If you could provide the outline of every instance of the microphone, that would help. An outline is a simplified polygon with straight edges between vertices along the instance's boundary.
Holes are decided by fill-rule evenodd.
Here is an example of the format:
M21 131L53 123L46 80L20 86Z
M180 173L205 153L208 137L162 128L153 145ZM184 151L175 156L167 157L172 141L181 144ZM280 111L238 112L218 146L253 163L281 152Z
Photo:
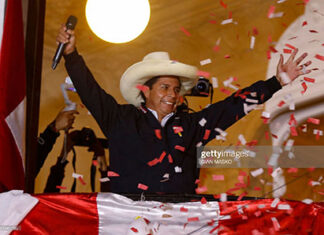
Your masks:
M60 61L61 58L63 54L65 48L65 44L63 43L59 43L58 47L55 54L53 58L52 68L54 71L56 67ZM73 30L75 27L77 22L77 18L75 16L71 15L70 15L66 23L67 30L69 29Z

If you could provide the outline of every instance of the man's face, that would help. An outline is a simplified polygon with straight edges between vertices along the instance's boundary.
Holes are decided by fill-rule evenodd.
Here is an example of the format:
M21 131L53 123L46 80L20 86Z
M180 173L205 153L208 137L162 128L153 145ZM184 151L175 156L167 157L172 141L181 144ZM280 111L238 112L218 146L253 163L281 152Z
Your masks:
M158 119L161 121L163 117L172 112L175 111L179 99L180 87L180 82L178 77L170 76L162 76L153 84L152 88L144 92L146 99L146 105L147 107L156 111L158 115Z

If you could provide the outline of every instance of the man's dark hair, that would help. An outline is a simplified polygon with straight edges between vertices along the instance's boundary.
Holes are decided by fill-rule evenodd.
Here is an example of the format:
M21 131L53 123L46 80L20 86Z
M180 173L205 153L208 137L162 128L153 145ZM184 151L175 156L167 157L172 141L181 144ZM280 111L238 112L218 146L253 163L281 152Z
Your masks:
M153 86L158 80L161 76L156 76L154 77L153 77L145 82L143 85L148 87L151 90ZM143 92L141 90L139 95L142 97L143 101L144 99L144 103L146 102L146 98ZM171 76L176 78L180 81L179 82L181 86L181 82L178 76Z

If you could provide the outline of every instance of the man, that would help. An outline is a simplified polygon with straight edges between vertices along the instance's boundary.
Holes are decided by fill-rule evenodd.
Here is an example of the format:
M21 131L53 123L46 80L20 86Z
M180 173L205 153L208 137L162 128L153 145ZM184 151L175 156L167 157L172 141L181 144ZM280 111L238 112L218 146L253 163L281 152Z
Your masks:
M66 43L64 54L66 68L82 101L90 111L109 140L110 162L110 170L118 174L118 177L111 177L111 191L119 193L138 193L144 190L148 192L183 193L195 193L195 180L199 177L199 170L196 166L196 146L206 144L220 134L220 130L224 130L248 113L247 106L253 104L246 101L246 98L253 99L262 104L284 85L297 78L299 75L311 72L305 69L311 62L307 62L302 66L298 65L306 57L306 53L294 61L297 51L296 49L284 65L282 55L278 64L277 75L266 81L259 81L241 91L242 97L234 94L222 101L213 104L199 112L195 113L175 112L180 97L194 86L197 80L197 67L170 60L167 52L153 52L144 57L143 61L137 63L128 68L122 76L120 83L121 93L129 104L123 105L118 104L114 98L101 89L75 48L75 40L74 31L68 30L63 25L57 37L57 42Z

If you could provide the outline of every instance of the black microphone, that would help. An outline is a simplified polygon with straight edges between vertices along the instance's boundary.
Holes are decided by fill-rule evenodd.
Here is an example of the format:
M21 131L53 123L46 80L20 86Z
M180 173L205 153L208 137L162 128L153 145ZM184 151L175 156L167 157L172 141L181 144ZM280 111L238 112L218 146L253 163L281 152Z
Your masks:
M60 61L63 54L65 48L65 44L63 43L59 43L59 44L54 57L53 58L52 69L54 70ZM69 29L73 30L75 27L77 22L77 18L75 16L71 15L68 19L66 23L67 30Z

